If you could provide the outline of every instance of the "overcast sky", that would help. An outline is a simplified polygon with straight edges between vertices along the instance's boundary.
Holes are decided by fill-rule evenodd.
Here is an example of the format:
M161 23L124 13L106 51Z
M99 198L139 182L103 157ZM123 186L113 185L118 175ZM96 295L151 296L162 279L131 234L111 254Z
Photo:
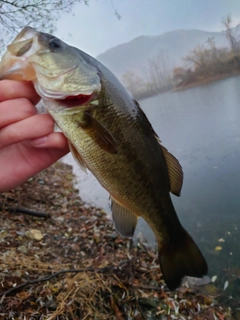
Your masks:
M85 51L94 56L104 52L108 49L119 44L127 42L141 35L159 35L168 31L179 29L199 29L207 31L218 31L222 30L221 20L229 14L232 16L234 25L240 23L240 0L90 0L87 6L82 3L78 3L74 8L74 16L70 14L63 15L58 22L56 35L65 41ZM120 15L122 19L118 20L115 14L115 9Z

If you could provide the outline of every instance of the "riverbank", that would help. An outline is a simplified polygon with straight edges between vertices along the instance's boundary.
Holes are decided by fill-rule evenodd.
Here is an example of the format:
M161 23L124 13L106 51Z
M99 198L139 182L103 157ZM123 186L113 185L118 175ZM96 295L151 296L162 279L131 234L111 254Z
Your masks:
M240 75L240 71L239 71L232 73L228 73L214 76L208 77L201 79L199 79L190 83L181 83L177 86L171 90L172 92L179 91L187 90L188 89L199 86L210 84L210 83L233 77Z
M161 90L149 91L133 96L138 101L144 100L145 99L150 98L163 93L170 92L182 91L196 87L211 84L209 83L220 81L228 78L235 77L240 75L240 71L237 71L233 73L229 73L207 77L190 82L191 83L182 82L176 86L172 85L159 89Z
M129 240L121 238L116 232L113 223L108 218L104 212L97 208L91 207L81 200L74 186L74 179L71 166L59 162L40 173L21 186L9 192L0 195L1 214L0 219L0 319L114 319L118 320L131 319L195 319L199 320L208 319L239 319L239 316L223 303L221 305L221 293L213 284L197 287L188 281L176 291L170 292L166 287L157 262L157 254L152 250L148 249L145 243L140 243L134 248ZM45 218L37 217L17 212L24 208L34 211L50 214Z

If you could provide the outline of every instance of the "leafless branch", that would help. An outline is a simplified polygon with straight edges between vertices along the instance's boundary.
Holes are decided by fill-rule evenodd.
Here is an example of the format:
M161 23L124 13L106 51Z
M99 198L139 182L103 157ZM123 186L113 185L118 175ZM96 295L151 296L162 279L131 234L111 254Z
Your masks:
M55 23L59 17L63 13L67 13L71 12L75 4L80 3L88 4L89 0L63 0L59 1L41 0L0 0L0 25L2 26L1 31L2 38L1 43L9 42L21 29L27 25L31 25L36 28L40 28L47 32L52 32L55 28Z
M13 292L23 288L23 287L34 284L48 281L63 274L70 273L75 273L90 272L101 273L110 272L115 270L119 268L123 265L129 262L130 261L122 261L117 267L113 266L108 266L101 268L94 268L90 267L88 268L76 269L62 270L58 272L56 272L50 275L45 277L39 278L33 280L29 280L23 283L9 289L5 291L0 293L0 296L4 296L8 295Z

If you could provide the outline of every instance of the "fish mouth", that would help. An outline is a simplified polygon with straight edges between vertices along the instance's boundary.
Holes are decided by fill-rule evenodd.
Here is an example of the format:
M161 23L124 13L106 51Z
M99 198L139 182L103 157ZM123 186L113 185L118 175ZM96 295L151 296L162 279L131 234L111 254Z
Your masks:
M34 29L30 27L25 27L17 36L10 45L7 46L7 50L2 59L0 63L0 80L6 79L23 80L30 81L34 81L36 77L36 68L34 68L34 63L29 62L30 57L36 54L41 54L46 53L51 51L42 45L40 39L43 34ZM74 66L71 68L62 69L56 76L61 76L71 71L76 67Z
M79 94L75 96L66 96L65 98L61 99L57 99L56 102L61 104L64 109L75 109L76 107L78 108L82 106L89 106L87 105L97 106L99 102L98 98L98 94L97 92L93 92L93 93L86 95L88 94Z
M45 84L49 83L64 83L64 79L67 74L72 72L74 73L78 66L73 64L59 69L57 72L53 73L48 68L41 64L41 56L46 53L52 53L47 44L49 40L52 36L48 34L40 32L30 27L25 27L17 36L9 46L8 44L6 53L4 54L0 63L0 80L6 79L19 80L32 81L34 85L36 92L44 99L59 100L63 100L70 96L82 96L82 100L88 100L86 96L92 96L92 94L100 89L100 83L95 82L89 85L86 83L76 90L71 90L71 92L61 87L54 87ZM42 82L44 78L46 82Z
M0 78L1 80L5 79L22 80L32 81L35 77L35 72L32 67L27 64L27 58L36 51L37 47L36 38L37 31L30 27L25 27L17 36L10 45L7 46L7 51L3 56L0 63Z

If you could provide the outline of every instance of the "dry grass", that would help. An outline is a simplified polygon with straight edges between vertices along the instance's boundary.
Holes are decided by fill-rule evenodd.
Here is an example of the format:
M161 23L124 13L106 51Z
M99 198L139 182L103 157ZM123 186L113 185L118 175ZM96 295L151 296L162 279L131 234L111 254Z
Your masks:
M71 167L64 164L58 163L33 178L22 186L0 196L0 203L2 210L0 217L0 319L49 319L69 320L82 319L114 319L118 320L133 319L137 320L146 319L231 319L231 311L227 306L218 306L217 297L204 295L196 288L181 287L176 292L169 292L164 283L157 261L155 252L140 243L134 248L129 241L118 236L115 231L113 224L100 209L90 207L82 202L73 186L73 179ZM52 216L48 219L39 218L8 211L9 207L23 207L33 210L47 212ZM28 233L29 229L36 229L41 232L43 238L38 240L29 238Z

